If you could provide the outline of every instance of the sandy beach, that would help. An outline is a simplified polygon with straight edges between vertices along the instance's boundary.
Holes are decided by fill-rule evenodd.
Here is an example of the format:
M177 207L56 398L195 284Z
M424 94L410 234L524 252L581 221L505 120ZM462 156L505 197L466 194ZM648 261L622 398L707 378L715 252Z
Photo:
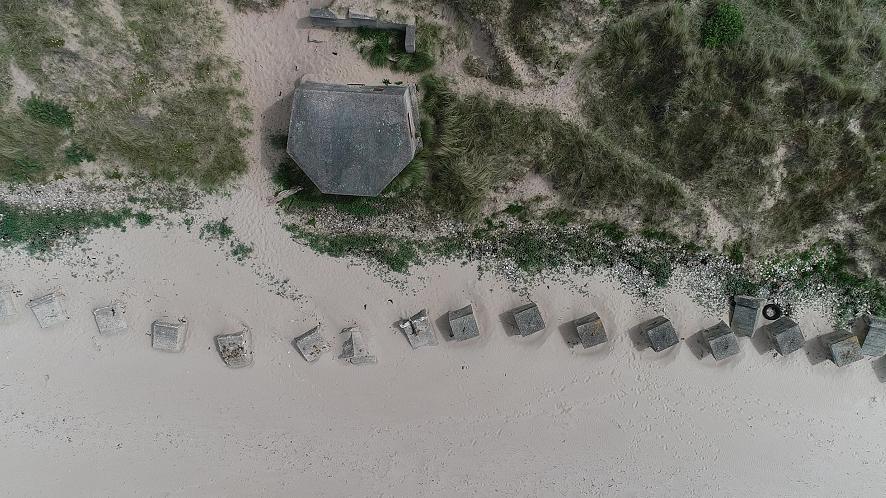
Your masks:
M228 194L208 197L195 216L194 228L223 217L254 250L251 258L239 264L220 243L200 239L199 228L188 229L171 213L170 223L93 232L87 241L46 260L8 249L0 255L0 280L15 288L16 319L0 325L0 457L2 496L490 496L871 496L886 485L886 360L867 358L840 369L821 355L815 337L833 330L827 317L811 305L796 317L809 341L806 348L785 358L766 350L757 339L740 338L741 354L718 363L689 338L729 316L726 301L719 314L705 310L678 287L664 289L656 306L637 299L603 274L564 281L543 278L518 293L509 282L457 261L413 267L408 276L384 277L364 263L323 256L292 240L268 199L271 169L279 159L263 137L286 124L288 97L298 77L310 73L329 79L378 83L392 73L367 67L342 36L312 44L304 18L313 2L292 2L272 14L238 14L219 1L229 24L226 45L232 57L240 61L255 123L248 144L251 169ZM227 369L215 350L213 336L237 331L245 323L253 333L255 365L241 369ZM671 319L683 341L661 354L636 346L636 325L661 313ZM190 337L182 354L151 350L149 328L152 320L187 317ZM565 340L571 321L597 311L606 327L610 342L592 350L570 349ZM413 351L395 323L426 307L437 328L440 345ZM25 303L51 290L61 290L70 319L63 325L41 331ZM361 326L379 363L355 367L337 358L343 339L338 332L353 324ZM446 312L473 303L482 336L462 343L444 340ZM507 311L531 300L539 304L548 328L527 338L510 335ZM125 302L129 332L118 336L99 336L91 311L114 300ZM293 346L292 339L319 324L334 348L315 363L308 364ZM551 92L551 98L570 100L569 92Z

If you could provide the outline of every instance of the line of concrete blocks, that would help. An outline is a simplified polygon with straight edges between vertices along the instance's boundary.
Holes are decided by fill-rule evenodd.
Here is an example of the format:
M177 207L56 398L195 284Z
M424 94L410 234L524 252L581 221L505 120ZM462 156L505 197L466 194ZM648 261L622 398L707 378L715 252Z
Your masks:
M762 333L780 355L786 356L802 348L806 341L799 324L787 316L783 316L757 329L757 322L762 299L746 296L735 296L730 325L722 321L702 331L701 336L712 356L718 361L738 354L740 350L737 337ZM820 336L819 340L826 349L831 360L838 366L844 366L868 356L886 355L886 319L864 313L856 319L852 331L839 330ZM252 337L249 328L245 326L239 332L215 336L217 351L226 365L233 369L253 365ZM185 318L176 320L156 319L151 325L151 345L156 351L179 352L184 350L188 333L188 323ZM64 305L65 295L58 290L30 300L27 304L41 328L50 328L65 322L69 317ZM660 353L678 344L680 339L670 320L661 315L639 325L640 332L651 349ZM399 327L413 349L438 345L434 327L426 310L422 310L411 317L400 321ZM357 326L344 329L345 338L340 358L352 364L377 363L377 357L370 353L367 338ZM447 313L450 340L461 341L479 337L480 331L472 304ZM92 311L100 335L116 335L128 331L123 302L113 302ZM529 302L510 311L511 323L517 335L526 337L545 329L545 321L537 304ZM580 344L585 348L595 347L608 341L602 319L595 313L576 319L574 325ZM311 363L333 347L317 326L293 340L293 346ZM0 323L17 314L11 288L0 285Z
M373 29L401 31L405 33L405 44L404 48L406 53L416 53L416 24L413 18L406 22L393 22L380 19L374 15L349 8L344 18L329 8L312 8L308 14L313 27L358 28L363 27Z

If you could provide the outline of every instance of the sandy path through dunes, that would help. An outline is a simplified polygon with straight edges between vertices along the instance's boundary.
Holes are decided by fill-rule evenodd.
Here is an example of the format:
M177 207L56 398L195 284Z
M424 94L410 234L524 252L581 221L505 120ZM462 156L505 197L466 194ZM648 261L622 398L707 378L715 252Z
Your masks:
M879 377L886 377L884 361L861 361L842 369L799 351L787 359L760 352L745 338L741 355L719 364L696 357L687 341L662 354L636 348L628 332L640 321L665 312L685 338L722 317L708 315L677 289L666 293L658 310L636 302L602 278L572 284L587 284L587 295L576 294L574 285L543 281L527 290L548 319L548 329L528 338L508 337L500 315L525 301L501 282L458 263L416 268L402 287L382 280L364 267L315 254L290 240L273 209L266 206L269 157L258 130L286 112L279 104L302 72L382 79L388 75L367 70L346 46L331 60L333 43L309 45L297 19L306 13L308 5L291 1L280 14L233 16L228 47L244 64L244 77L256 115L256 135L250 141L253 169L231 196L209 199L191 234L181 226L95 232L90 241L47 263L7 251L0 254L0 278L20 290L18 319L0 326L0 496L584 496L869 496L886 486L886 399ZM413 351L392 323L427 306L436 323L445 312L473 301L483 335L476 340ZM226 369L211 345L213 335L235 330L243 322L253 329L256 365L240 370ZM611 341L597 350L573 352L564 344L560 325L593 311L601 313ZM190 335L185 353L168 355L150 350L149 322L164 315L189 317ZM24 301L56 286L66 292L71 320L56 329L39 330ZM200 223L227 216L238 237L255 245L254 257L242 265L226 258L228 248L198 239ZM335 359L342 343L337 331L356 322L366 331L379 364L358 368ZM320 321L337 348L314 364L304 363L289 341ZM116 297L127 302L128 334L99 338L90 311ZM830 331L824 319L811 311L799 317L808 338ZM289 280L297 301L275 295L266 275Z

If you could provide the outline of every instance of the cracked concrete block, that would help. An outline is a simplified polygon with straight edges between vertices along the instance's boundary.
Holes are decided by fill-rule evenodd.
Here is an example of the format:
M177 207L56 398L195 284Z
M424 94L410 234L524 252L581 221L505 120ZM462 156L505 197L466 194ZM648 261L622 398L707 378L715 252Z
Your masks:
M593 313L584 317L580 318L575 322L578 335L583 347L588 348L604 343L608 340L603 323L597 313Z
M94 317L98 330L101 335L114 335L124 333L129 329L125 317L125 307L122 303L114 302L109 305L100 307L93 310Z
M65 296L59 292L53 292L31 300L27 305L31 309L41 328L48 328L62 323L69 319L62 301Z
M659 316L645 323L641 326L641 330L646 337L650 345L654 351L660 352L673 346L679 342L679 338L670 321L663 316Z
M352 327L342 330L342 333L347 334L345 341L342 348L342 353L339 357L352 364L356 365L373 363L377 363L377 358L369 352L367 341L361 330L357 327Z
M253 364L253 351L252 346L251 333L248 328L244 328L240 332L228 334L219 335L215 337L218 352L222 359L229 368L241 368L249 366Z
M519 307L513 310L513 317L518 333L522 336L527 336L544 329L545 325L544 320L538 307L535 303L531 303Z
M154 321L151 327L152 347L157 350L167 352L181 352L184 348L186 342L188 326L188 322L182 318L175 322L170 322L159 320Z
M400 327L413 349L417 349L428 346L436 346L437 342L436 335L426 310L423 309L409 319L400 321Z
M740 350L736 335L732 329L722 320L718 324L703 331L702 335L714 357L718 361L731 356L738 354Z
M326 338L320 333L320 326L316 326L310 330L295 339L295 346L302 355L306 361L311 362L316 361L324 353L331 350L332 346Z
M798 324L787 316L783 316L759 329L765 332L772 342L777 352L782 355L787 355L800 349L805 344L805 338Z
M472 305L468 304L466 307L448 312L448 319L450 327L450 336L453 340L460 341L480 336L479 328L474 317Z

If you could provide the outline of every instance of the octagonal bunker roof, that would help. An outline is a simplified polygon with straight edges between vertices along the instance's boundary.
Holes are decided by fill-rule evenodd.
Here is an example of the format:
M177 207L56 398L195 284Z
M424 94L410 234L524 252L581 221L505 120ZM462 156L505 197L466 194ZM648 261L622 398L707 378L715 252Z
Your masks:
M404 169L421 147L421 140L418 134L418 117L414 86L373 86L329 84L302 80L293 95L287 152L322 193L330 194L365 196L377 196Z

